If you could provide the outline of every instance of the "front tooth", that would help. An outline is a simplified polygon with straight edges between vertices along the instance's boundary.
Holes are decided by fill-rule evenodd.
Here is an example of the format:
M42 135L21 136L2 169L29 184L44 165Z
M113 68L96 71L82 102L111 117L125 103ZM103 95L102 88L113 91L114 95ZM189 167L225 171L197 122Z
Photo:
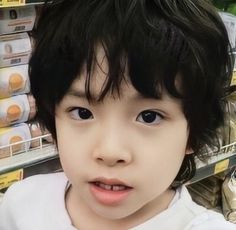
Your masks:
M112 189L114 190L112 191L119 191L120 190L120 186L118 186L114 185Z
M105 188L105 184L99 183L99 187L103 188L104 190Z
M112 188L112 186L111 185L107 185L102 183L100 183L100 187L106 190L111 190Z
M110 185L105 185L105 189L107 190L111 190L112 186Z
M119 187L119 185L115 185L114 187L113 185L113 189L112 187L113 191L118 191L125 190L125 186L120 185Z

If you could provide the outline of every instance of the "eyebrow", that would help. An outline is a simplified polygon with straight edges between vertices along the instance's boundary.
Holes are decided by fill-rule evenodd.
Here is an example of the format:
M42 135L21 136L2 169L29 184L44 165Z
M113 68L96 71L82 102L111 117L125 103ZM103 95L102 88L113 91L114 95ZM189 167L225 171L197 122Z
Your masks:
M83 91L77 90L79 89L74 89L72 88L71 90L70 88L66 94L66 96L71 96L83 99L87 99L87 95L85 91L81 90ZM145 96L137 92L138 93L136 93L130 97L130 99L135 101L140 100L151 99L159 101L163 100L161 98L145 97Z
M86 93L83 91L81 91L73 89L69 89L67 93L65 94L68 96L74 96L80 98L87 98Z

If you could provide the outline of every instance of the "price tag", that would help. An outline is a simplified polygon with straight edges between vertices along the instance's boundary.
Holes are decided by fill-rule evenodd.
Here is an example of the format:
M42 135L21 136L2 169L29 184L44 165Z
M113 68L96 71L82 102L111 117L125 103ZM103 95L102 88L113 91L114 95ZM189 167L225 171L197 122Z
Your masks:
M15 6L25 5L25 0L0 0L0 6L6 7Z
M229 163L229 159L227 159L222 161L221 161L217 163L216 163L214 172L215 174L225 171L227 168L228 170Z
M0 175L0 189L6 188L8 187L15 182L19 181L23 179L23 169L21 169L8 173Z

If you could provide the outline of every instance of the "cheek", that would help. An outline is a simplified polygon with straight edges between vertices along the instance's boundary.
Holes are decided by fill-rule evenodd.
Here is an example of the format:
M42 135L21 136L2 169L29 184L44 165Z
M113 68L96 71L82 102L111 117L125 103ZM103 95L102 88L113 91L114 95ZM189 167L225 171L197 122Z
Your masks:
M89 138L88 136L85 140L83 135L79 135L75 131L76 129L71 126L68 122L64 122L60 119L56 119L57 141L57 145L61 163L64 170L68 176L68 178L70 174L77 174L83 168L87 161L86 157L89 154L85 154L86 150L86 145L87 147L89 142Z
M139 150L140 160L139 164L143 167L143 171L147 172L142 176L148 178L150 184L154 183L158 183L160 185L168 186L172 183L176 176L181 166L184 157L186 153L186 149L188 134L185 128L178 127L178 132L173 132L173 128L171 131L167 129L162 134L147 138L146 139L142 138L143 142L140 141L136 143L136 148Z

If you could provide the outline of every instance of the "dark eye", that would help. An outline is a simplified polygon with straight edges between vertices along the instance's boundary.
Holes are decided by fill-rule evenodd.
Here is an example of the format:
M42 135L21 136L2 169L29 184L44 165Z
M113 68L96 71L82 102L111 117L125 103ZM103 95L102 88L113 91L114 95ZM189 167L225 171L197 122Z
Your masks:
M138 115L137 120L138 121L143 123L152 124L159 124L163 118L163 117L164 116L159 113L155 111L150 110L146 110L142 112Z
M71 109L70 113L72 118L76 120L84 120L93 119L93 115L91 111L85 108L81 107L79 107Z

